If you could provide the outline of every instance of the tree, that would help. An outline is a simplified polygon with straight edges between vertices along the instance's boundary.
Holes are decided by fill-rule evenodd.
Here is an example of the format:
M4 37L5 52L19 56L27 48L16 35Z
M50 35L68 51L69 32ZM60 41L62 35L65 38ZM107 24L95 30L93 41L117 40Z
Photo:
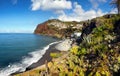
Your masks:
M115 5L116 8L117 6L118 14L120 14L120 0L112 0L111 4Z

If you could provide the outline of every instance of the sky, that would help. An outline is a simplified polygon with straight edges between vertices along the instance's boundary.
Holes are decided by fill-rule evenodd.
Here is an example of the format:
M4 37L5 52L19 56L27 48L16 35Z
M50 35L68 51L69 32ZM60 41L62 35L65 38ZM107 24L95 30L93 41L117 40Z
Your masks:
M58 19L64 21L81 21L94 18L97 17L110 13L115 13L117 12L116 8L114 8L111 6L110 5L111 0L0 0L0 33L33 33L38 24L42 23L50 19Z

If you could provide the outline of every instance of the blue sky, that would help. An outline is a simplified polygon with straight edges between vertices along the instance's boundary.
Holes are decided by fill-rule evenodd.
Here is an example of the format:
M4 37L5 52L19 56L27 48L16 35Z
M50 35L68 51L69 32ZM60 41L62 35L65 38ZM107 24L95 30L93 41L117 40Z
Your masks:
M43 22L49 19L59 19L63 21L80 21L90 19L99 16L101 16L108 13L112 13L116 12L116 10L112 8L109 4L111 0L0 0L0 33L32 33L38 24Z

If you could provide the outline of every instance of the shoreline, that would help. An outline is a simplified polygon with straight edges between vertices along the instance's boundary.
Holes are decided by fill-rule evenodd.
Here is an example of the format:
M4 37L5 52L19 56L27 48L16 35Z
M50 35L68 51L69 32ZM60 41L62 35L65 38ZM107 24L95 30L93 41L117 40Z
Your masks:
M62 51L69 51L67 50L71 47L68 47L68 43L69 45L70 43L69 39L65 39L65 40L58 41L58 42L51 45L49 47L46 51L44 55L43 53L42 59L41 57L37 62L32 64L26 68L25 72L38 67L43 65L44 64L45 64L46 59L48 63L49 62L52 61L52 56L51 58L50 53L58 53ZM70 44L70 46L71 46L71 45ZM63 49L63 47L64 47L64 48Z
M41 57L43 58L41 58L35 63L34 63L27 67L25 71L28 71L42 65L45 64L46 59L49 63L52 59L52 57L50 55L51 52L59 52L61 51L55 48L55 46L60 43L56 43L52 45L46 50L46 51L44 55Z
M69 39L65 39L60 41L59 41L50 45L49 47L39 60L36 62L27 67L25 71L21 72L19 72L19 71L11 74L11 76L13 76L19 74L24 74L22 73L28 72L34 69L44 67L42 66L46 66L44 65L47 60L48 64L51 60L52 62L52 56L51 58L50 53L56 53L67 52L71 47L71 43Z
M20 71L16 71L15 73L10 74L10 76L13 76L20 73L23 73L36 68L41 66L44 65L46 60L49 62L52 61L52 56L51 58L50 53L60 52L60 50L56 49L55 46L59 44L61 41L58 41L58 43L55 43L49 46L49 47L46 51L44 55L43 53L43 55L37 62L33 63L27 67L25 71L21 72Z

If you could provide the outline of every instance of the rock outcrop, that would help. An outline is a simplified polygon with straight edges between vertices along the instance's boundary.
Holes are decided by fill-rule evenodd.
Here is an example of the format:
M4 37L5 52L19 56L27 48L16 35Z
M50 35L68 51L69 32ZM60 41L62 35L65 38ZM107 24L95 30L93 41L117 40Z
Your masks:
M49 28L49 25L48 27L47 22L41 24L40 25L39 23L35 31L33 32L36 34L46 34L51 35L55 34L55 31Z
M76 30L77 31L81 31L82 27L82 23L78 22L73 21L75 22L65 22L55 19L51 19L53 20L49 20L41 24L38 24L34 32L36 34L40 34L45 35L52 36L60 38L66 37L64 36L69 35L72 33L74 33L72 32Z

